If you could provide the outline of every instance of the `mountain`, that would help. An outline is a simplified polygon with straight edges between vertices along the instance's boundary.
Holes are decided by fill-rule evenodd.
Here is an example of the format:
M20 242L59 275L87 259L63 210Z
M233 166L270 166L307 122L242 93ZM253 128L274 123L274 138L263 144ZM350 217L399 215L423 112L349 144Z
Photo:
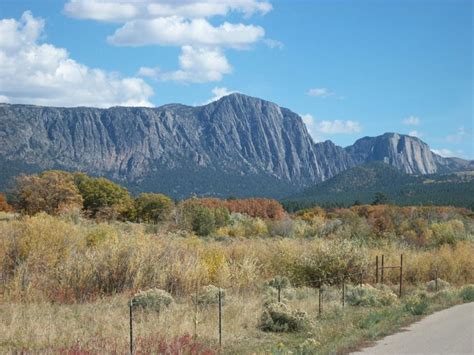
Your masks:
M262 196L281 197L326 180L349 168L375 160L385 160L399 169L413 173L426 173L461 170L467 163L459 159L442 158L431 152L426 144L415 138L393 134L372 138L363 138L350 147L342 148L329 141L314 143L300 116L271 102L241 94L231 94L207 105L194 107L177 104L170 104L155 108L131 107L115 107L104 109L82 107L64 108L0 104L0 190L6 187L18 173L52 169L79 170L94 175L106 176L126 185L134 191L161 191L178 198L192 194L225 196Z
M389 202L398 205L450 205L469 208L474 208L474 172L464 173L421 175L409 175L392 166L382 162L373 162L351 168L319 184L306 189L300 193L283 201L291 211L316 205L331 205L350 206L356 201L365 204L373 203L375 194L380 192L387 196Z
M355 165L363 164L375 161L382 161L395 167L401 171L410 174L429 174L440 173L464 170L469 168L470 163L472 168L472 162L457 158L444 158L432 152L427 144L416 137L394 133L386 133L377 137L365 137L358 140L351 146L345 148L348 154L354 159Z

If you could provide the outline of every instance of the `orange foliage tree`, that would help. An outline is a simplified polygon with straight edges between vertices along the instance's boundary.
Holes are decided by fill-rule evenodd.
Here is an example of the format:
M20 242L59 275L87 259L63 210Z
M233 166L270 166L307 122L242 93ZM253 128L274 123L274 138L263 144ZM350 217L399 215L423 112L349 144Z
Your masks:
M13 211L12 210L12 208L8 203L4 194L0 194L0 211L7 212Z

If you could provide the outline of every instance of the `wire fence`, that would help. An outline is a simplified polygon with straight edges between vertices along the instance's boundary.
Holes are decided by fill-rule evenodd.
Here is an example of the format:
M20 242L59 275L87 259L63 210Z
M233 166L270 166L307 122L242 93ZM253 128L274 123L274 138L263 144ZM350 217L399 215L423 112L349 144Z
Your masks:
M292 304L291 296L289 297L289 290L296 290L301 293L295 297L306 297L315 307L318 317L322 317L325 310L326 302L334 306L339 305L343 310L346 306L347 295L346 290L348 286L360 285L364 282L370 285L384 284L386 274L386 270L399 270L398 285L398 296L402 298L403 288L403 254L401 254L399 265L385 265L385 259L384 255L376 257L375 264L372 270L368 269L351 273L343 273L338 275L304 280L299 282L292 282L290 287L280 280L267 289L266 288L267 294L263 297L279 303L284 302ZM217 301L213 302L211 307L206 307L205 312L217 313L216 332L217 337L216 341L220 348L223 343L223 334L225 326L223 319L223 315L225 311L224 302L224 290L219 287L216 295ZM194 338L198 337L198 319L201 312L198 302L198 295L201 289L201 285L197 282L195 290L195 294L191 296L191 300L194 304ZM134 313L135 305L132 300L129 304L130 354L135 354L134 341ZM268 293L268 292L273 289L276 294ZM314 301L317 292L317 305Z

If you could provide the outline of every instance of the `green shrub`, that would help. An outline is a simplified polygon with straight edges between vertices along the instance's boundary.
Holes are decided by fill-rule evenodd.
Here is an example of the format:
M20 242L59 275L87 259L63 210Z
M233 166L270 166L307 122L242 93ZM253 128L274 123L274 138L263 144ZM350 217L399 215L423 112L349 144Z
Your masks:
M264 309L260 319L259 328L264 331L275 332L295 332L305 330L310 326L310 322L308 314L306 312L298 310L292 310L285 304L281 302L272 302L264 304Z
M346 295L346 299L349 304L355 306L385 306L393 304L397 302L397 297L390 288L386 286L380 285L376 288L370 285L365 284L352 287L348 287Z
M202 288L195 298L195 302L200 305L207 305L218 304L219 300L219 288L213 285L207 285ZM225 290L221 289L221 300L222 304L224 303L225 299Z
M364 329L370 329L370 328L375 326L381 322L385 319L386 319L386 314L383 312L376 311L378 312L372 312L370 313L365 317L361 319L357 323L359 328Z
M445 281L439 278L437 280L437 290L436 287L436 280L432 280L426 283L426 289L431 292L439 291L447 288L451 286L450 285L447 281Z
M462 288L460 292L460 296L464 302L470 302L474 301L474 285L470 284L472 285L467 285Z
M298 346L299 353L304 354L312 354L317 353L317 352L321 345L316 339L312 338L308 338L302 343Z
M292 287L291 286L290 280L286 277L282 276L275 276L274 278L268 281L268 286L272 287L276 289L280 288L281 289Z
M163 290L154 288L146 291L141 291L132 298L132 304L136 307L145 309L149 309L154 311L159 312L168 307L173 301L172 296L167 292Z
M420 315L425 314L427 310L429 305L428 302L428 298L426 294L427 293L422 292L420 293L414 294L407 297L404 302L405 302L405 309L409 312L414 315Z

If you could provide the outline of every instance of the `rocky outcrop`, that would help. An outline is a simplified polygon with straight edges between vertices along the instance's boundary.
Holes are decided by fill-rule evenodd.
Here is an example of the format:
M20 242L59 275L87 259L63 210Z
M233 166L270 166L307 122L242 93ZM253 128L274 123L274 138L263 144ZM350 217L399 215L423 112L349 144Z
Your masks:
M54 168L83 171L96 175L104 175L119 181L136 190L151 190L167 192L176 197L186 197L189 193L244 196L258 195L279 197L327 179L351 167L373 160L385 161L407 173L422 174L457 169L461 163L436 156L426 144L415 138L393 134L372 138L363 138L350 147L342 148L329 141L314 144L300 116L271 102L239 94L232 94L207 105L196 107L174 104L153 108L129 107L115 107L108 109L84 108L58 108L21 105L0 104L0 171L0 184L4 183L9 172L44 170Z

